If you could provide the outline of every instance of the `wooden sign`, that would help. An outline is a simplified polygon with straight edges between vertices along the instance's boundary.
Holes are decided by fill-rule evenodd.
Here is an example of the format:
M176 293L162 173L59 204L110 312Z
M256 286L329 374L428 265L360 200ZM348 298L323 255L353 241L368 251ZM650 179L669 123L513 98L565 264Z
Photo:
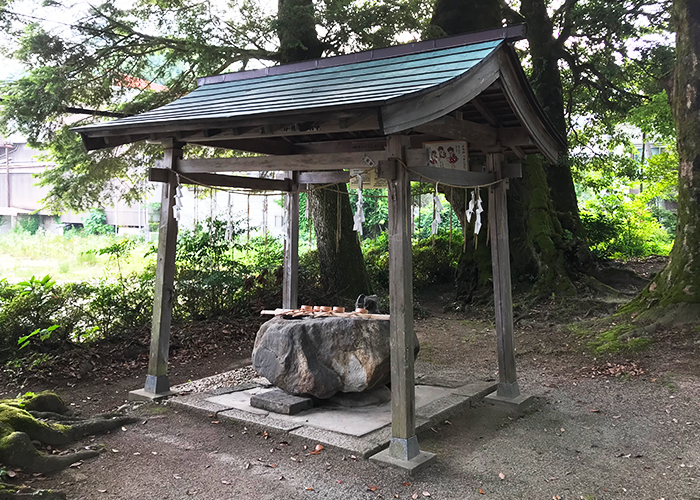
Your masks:
M362 185L363 189L388 189L388 183L387 179L379 178L378 173L376 168L367 170L359 169L350 169L350 176L349 189L358 189L358 180L357 175L362 175Z
M428 166L432 167L462 170L469 170L468 157L468 149L466 141L446 141L442 142L432 142L424 143L423 146L428 149L429 154L428 161Z

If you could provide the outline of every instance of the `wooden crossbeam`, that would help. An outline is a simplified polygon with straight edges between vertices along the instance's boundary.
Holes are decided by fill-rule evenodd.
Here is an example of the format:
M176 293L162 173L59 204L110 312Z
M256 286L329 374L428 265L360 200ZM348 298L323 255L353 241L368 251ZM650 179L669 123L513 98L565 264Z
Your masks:
M499 123L497 118L483 102L479 97L475 97L471 102L477 110L492 127L498 127Z
M335 171L345 169L365 169L372 168L364 160L365 156L369 157L376 163L386 159L386 153L376 151L367 153L361 152L337 153L332 156L317 154L282 155L274 156L238 157L222 158L190 159L178 161L177 172L183 174L229 172L266 171ZM156 161L156 167L161 165Z
M299 181L300 184L322 184L347 183L350 179L350 173L347 171L339 171L313 172L303 172L300 174Z
M464 120L459 120L450 116L444 116L438 119L416 127L413 130L423 133L436 135L448 138L460 139L479 144L485 144L489 145L496 144L498 136L497 129L486 125Z
M532 140L526 129L520 127L498 128L465 120L460 120L450 116L445 116L413 128L414 131L450 139L464 140L481 150L490 151L494 146L499 152L504 148L510 148L517 154L517 150L521 151L520 146L532 145Z
M181 184L192 184L208 186L238 188L258 190L284 191L289 192L293 191L293 184L291 179L285 179L281 180L238 176L201 173L194 173L180 176ZM149 171L149 180L153 182L170 182L170 177L176 174L168 169L151 168Z

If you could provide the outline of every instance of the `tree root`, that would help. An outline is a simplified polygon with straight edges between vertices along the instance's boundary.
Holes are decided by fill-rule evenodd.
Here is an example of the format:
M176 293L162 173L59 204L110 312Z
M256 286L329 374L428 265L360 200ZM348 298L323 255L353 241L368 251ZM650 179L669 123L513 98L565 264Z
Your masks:
M131 417L107 415L84 420L71 415L71 411L59 397L50 393L44 393L13 400L0 400L0 462L7 466L19 467L29 472L49 473L63 469L78 461L95 457L100 453L91 449L65 455L46 455L38 451L31 441L38 441L45 445L58 446L65 446L87 435L103 433L127 424L134 423L137 419Z

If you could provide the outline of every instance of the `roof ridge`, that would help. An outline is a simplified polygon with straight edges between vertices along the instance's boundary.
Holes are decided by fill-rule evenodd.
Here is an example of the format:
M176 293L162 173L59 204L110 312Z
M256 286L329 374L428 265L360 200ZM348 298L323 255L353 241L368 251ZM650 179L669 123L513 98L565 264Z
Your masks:
M354 53L259 69L229 73L198 78L197 83L201 86L262 77L300 72L314 69L341 66L361 62L384 59L466 45L497 40L516 41L525 37L526 31L526 24L515 25L475 32L471 32L444 38L415 42Z

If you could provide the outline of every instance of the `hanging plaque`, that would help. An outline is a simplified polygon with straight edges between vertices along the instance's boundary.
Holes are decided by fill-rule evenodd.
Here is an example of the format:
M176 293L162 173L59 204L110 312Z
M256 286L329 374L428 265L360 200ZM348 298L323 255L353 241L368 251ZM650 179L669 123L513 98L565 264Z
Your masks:
M388 183L387 179L379 178L378 173L376 168L372 169L350 169L350 174L349 189L358 189L358 183L357 174L362 175L363 189L388 189Z
M468 149L467 142L463 141L445 141L443 142L432 142L424 143L423 146L428 149L428 166L433 167L450 169L469 170L468 157Z

